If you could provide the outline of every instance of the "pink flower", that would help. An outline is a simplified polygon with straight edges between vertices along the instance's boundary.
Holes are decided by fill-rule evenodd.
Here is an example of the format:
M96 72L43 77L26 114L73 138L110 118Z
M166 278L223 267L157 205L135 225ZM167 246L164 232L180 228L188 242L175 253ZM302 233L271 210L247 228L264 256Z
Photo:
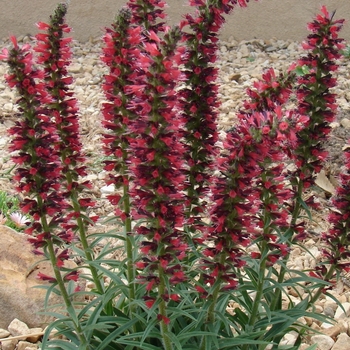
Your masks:
M262 132L264 135L265 135L269 133L270 131L271 130L269 126L265 125L264 127L263 125Z
M17 212L14 212L9 214L10 219L14 222L17 227L20 228L25 226L30 222L27 217Z
M284 131L285 131L289 128L289 124L286 122L281 122L279 125L279 130Z

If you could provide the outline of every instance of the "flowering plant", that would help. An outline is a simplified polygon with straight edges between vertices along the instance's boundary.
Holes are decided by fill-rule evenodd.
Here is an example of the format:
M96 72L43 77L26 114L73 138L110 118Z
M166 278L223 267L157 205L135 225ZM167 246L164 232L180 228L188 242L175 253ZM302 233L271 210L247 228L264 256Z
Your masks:
M333 286L338 274L349 266L348 239L348 165L333 203L337 210L329 217L333 227L321 237L324 246L323 261L311 271L291 270L288 266L291 250L296 245L303 247L308 216L318 203L312 196L305 200L305 192L312 186L326 156L324 146L336 108L335 95L329 91L337 83L333 76L343 45L337 35L344 20L334 20L325 7L309 26L311 33L303 45L307 53L285 73L277 76L271 67L247 92L248 98L238 116L238 123L219 141L216 122L219 104L216 67L219 31L226 15L236 6L247 6L248 1L199 0L189 2L197 11L186 16L179 26L170 27L165 24L164 2L160 0L129 0L111 27L106 29L102 59L109 69L102 85L106 100L101 107L105 131L102 141L106 159L107 184L114 185L115 191L107 197L115 209L115 216L124 230L89 235L89 227L98 219L88 214L95 203L89 196L90 183L81 180L88 172L81 148L77 105L70 88L72 81L67 72L71 54L69 46L71 40L63 35L71 30L64 21L67 5L60 3L48 24L39 22L34 48L27 44L20 46L12 36L13 48L3 50L1 58L7 61L10 71L6 78L9 85L17 90L20 96L18 104L21 117L10 130L12 159L17 165L14 178L17 190L24 196L20 209L32 218L25 230L37 253L51 260L54 276L39 275L52 284L47 293L55 292L63 297L63 313L51 313L56 319L47 329L42 345L44 349L226 349L277 349L288 332L295 330L299 336L289 349L297 349L310 328L298 320L303 316L323 320L327 318L312 311L314 301ZM117 237L125 242L125 260L106 259L107 254L116 249L107 245L96 254L94 248L107 237ZM64 262L72 256L79 256L82 264L70 270ZM95 287L90 291L84 291L79 280L91 281ZM54 327L65 339L48 339ZM299 297L297 302L289 296L288 289L293 289Z

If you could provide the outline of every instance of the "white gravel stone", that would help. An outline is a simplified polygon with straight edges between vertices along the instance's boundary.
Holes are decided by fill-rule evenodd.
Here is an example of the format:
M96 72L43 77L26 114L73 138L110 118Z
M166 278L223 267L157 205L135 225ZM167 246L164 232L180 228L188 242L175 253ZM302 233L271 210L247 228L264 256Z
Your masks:
M345 333L340 333L333 347L332 346L332 350L342 350L349 349L350 347L350 337Z
M12 336L17 336L24 335L29 333L29 328L26 323L23 322L17 319L14 319L10 324L8 327L8 331L10 332Z
M330 350L334 344L335 343L333 339L330 337L326 335L323 335L319 334L311 337L311 340L312 344L317 344L317 349L320 350Z
M350 120L346 118L343 118L340 122L341 126L342 126L347 129L350 129Z
M0 338L5 338L9 336L10 336L11 333L7 330L0 328Z
M25 341L19 341L17 345L17 346L16 350L34 350L38 349L38 346L35 344Z
M342 304L342 307L340 306L339 305L335 313L334 319L337 320L343 319L349 316L350 316L350 303L348 302L346 302Z
M10 103L5 103L2 107L5 112L12 112L14 108L14 107L13 103L9 102Z
M294 331L285 335L283 339L280 344L281 346L284 345L294 345L298 337L298 333Z
M115 192L115 187L112 183L111 185L101 187L101 188L100 192L101 190L102 195L107 195Z
M70 71L68 72L75 73L80 73L84 71L84 67L80 64L78 63L74 63L70 65L68 70Z
M334 325L334 324L326 322L324 322L321 324L321 328L325 329L329 329L333 327Z
M1 349L4 350L15 350L16 346L18 342L18 340L13 339L11 340L6 340L1 342Z

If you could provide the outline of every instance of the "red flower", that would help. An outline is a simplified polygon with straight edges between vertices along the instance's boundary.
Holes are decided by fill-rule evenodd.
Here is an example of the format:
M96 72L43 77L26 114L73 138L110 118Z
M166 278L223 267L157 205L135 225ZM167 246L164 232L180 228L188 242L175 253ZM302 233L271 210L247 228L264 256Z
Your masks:
M170 324L170 319L167 317L160 314L159 315L158 313L157 318L159 321L163 321L166 325Z
M259 252L251 252L251 257L254 259L260 259L261 255L261 253Z
M64 280L66 281L70 281L71 280L76 282L76 280L77 282L79 278L79 274L78 271L73 271L71 272L70 272L64 276Z
M144 297L145 303L145 304L149 309L152 308L156 300L155 298L151 298L151 297L146 296Z
M169 297L170 299L176 302L179 302L180 300L180 296L177 294L170 294Z
M279 128L281 131L285 131L289 128L289 124L286 122L282 122L279 124Z
M56 281L56 279L40 272L37 274L37 278L43 280L43 281L47 281L51 283L55 283Z

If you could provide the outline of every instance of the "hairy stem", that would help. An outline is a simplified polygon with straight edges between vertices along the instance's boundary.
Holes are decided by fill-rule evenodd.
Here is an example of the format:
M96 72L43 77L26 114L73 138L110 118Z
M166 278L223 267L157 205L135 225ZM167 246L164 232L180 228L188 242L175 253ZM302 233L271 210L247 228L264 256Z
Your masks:
M158 288L158 296L161 301L158 307L159 309L159 313L162 317L166 317L166 303L163 298L163 294L164 295L166 291L165 284L165 279L164 272L163 268L159 265L158 271L159 273L159 280L160 280ZM160 325L163 342L164 350L171 350L173 349L171 341L168 335L169 330L167 325L164 319L160 320Z
M124 207L124 211L127 217L126 217L124 225L125 225L125 244L127 256L127 277L129 290L130 310L130 317L133 317L134 308L133 303L135 299L135 279L134 250L133 243L130 237L132 230L132 222L130 216L130 207L129 186L125 183L123 187L124 195L124 202L123 200Z
M293 233L293 228L297 221L300 216L301 207L300 200L302 200L303 184L301 180L298 181L298 186L294 200L294 204L291 221L289 229L284 232L285 236L284 238L288 244L291 244L291 237L290 237ZM282 284L288 269L286 268L287 262L290 257L289 253L284 256L281 264L280 265L280 269L278 277L278 284ZM273 311L281 308L282 298L282 291L279 287L275 291L275 297L272 301L270 307Z
M80 342L80 350L88 350L88 343L81 326L76 316L75 310L67 290L59 268L57 265L57 261L54 244L51 239L46 239L47 247L51 263L57 284L64 302L66 306L66 309L72 321L74 329L78 338ZM49 232L50 230L45 216L41 216L41 221L44 232ZM38 198L37 196L39 205L42 201L39 195Z

